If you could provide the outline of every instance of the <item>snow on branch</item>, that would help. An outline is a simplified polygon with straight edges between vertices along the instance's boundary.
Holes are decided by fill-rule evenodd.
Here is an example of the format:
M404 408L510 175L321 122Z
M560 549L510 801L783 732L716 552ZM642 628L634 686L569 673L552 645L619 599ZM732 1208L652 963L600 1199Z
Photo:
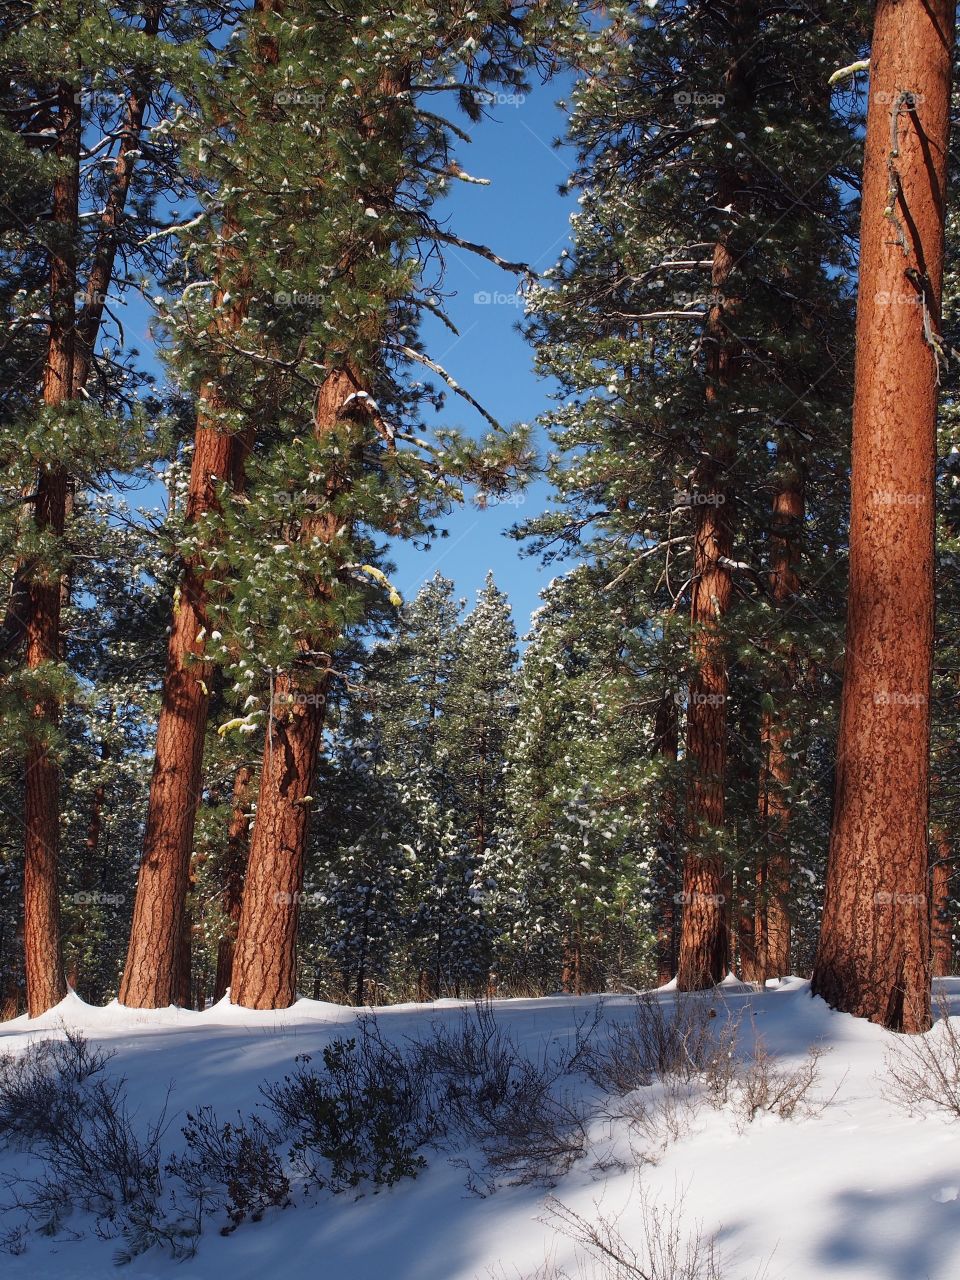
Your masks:
M845 80L853 78L857 73L869 70L870 64L870 59L868 58L853 63L839 69L832 74L828 80L828 85L833 86Z
M472 406L498 431L502 430L500 423L440 365L423 354L408 346L401 345L394 348L407 357L423 365L441 377L448 387Z
M196 217L183 223L174 224L152 233L140 241L138 245L142 246L170 235L178 234L182 231L188 230L200 224L207 216L206 211L201 211Z
M536 273L528 264L510 262L503 259L486 246L466 240L449 231L439 228L433 228L430 233L439 241L465 250L482 257L503 269L519 275L526 275L532 279L536 279Z

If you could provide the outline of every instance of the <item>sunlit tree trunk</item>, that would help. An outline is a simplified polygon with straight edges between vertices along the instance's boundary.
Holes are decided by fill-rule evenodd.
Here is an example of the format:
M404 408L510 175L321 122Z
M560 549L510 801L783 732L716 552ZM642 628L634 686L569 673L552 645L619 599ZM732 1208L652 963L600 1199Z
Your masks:
M313 788L320 756L332 651L336 636L317 636L302 644L297 668L280 674L275 682L262 761L256 815L252 831L232 973L231 1001L252 1008L287 1008L296 997L296 943ZM349 369L335 369L327 375L318 396L314 430L321 438L346 422L343 416L367 411L361 383ZM323 515L304 522L303 536L330 541L337 525L333 515ZM327 477L328 490L331 496L342 479Z
M190 859L202 782L203 749L209 713L212 667L204 655L209 605L209 574L200 555L187 563L175 598L140 867L128 951L119 994L120 1003L140 1007L163 1007L176 999ZM224 421L230 410L218 385L209 379L200 390L185 517L188 526L218 507L217 486L224 484L236 491L242 487L247 453L252 443L252 428L239 433ZM243 232L229 210L222 230L215 336L227 338L241 327L248 308L249 270L241 260L246 249ZM276 61L276 42L265 35L257 40L258 58L266 65ZM280 9L279 0L256 0L253 11L260 15Z
M850 573L846 658L837 759L836 793L822 926L812 990L836 1008L900 1031L915 1032L930 1026L930 916L927 875L930 703L934 608L934 485L939 311L943 268L944 209L955 5L944 0L879 0L875 13L863 190L853 429Z
M24 793L25 858L24 863L24 944L27 1004L30 1016L37 1016L62 999L67 992L61 949L58 862L59 842L59 768L52 740L59 718L59 699L51 692L39 695L33 707L33 725L27 741ZM43 405L52 410L66 406L73 396L75 336L76 242L79 215L80 109L75 86L62 82L58 88L58 171L53 186L50 229L51 236L49 297L50 327L42 390ZM33 672L60 661L61 580L58 567L33 565L28 586L26 613L26 667ZM38 532L59 545L64 531L68 485L67 471L54 458L41 468L34 504L34 519Z

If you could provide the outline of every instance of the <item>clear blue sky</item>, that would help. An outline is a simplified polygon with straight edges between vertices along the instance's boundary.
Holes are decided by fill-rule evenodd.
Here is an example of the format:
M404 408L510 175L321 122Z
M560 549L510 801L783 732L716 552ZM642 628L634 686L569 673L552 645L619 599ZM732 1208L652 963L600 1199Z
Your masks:
M569 155L551 145L566 123L555 102L569 88L565 81L535 87L521 102L492 106L491 119L469 128L473 143L459 152L460 164L470 175L491 180L487 187L458 183L441 209L449 218L449 227L464 239L485 244L507 261L525 262L540 273L553 265L567 242L573 199L560 197L556 189L569 175ZM457 250L449 250L445 291L454 292L447 309L460 334L459 339L431 317L424 329L428 353L504 425L533 421L548 405L552 386L534 376L532 350L515 328L523 313L514 277L482 259ZM546 570L504 532L519 519L542 509L548 493L542 481L509 503L480 510L473 506L457 511L445 522L450 534L425 552L403 544L394 549L396 587L408 598L438 569L455 582L459 593L472 602L489 569L512 600L517 628L523 634L542 588L557 569ZM443 421L480 433L488 429L482 418L458 397L449 396ZM545 442L538 432L541 454Z

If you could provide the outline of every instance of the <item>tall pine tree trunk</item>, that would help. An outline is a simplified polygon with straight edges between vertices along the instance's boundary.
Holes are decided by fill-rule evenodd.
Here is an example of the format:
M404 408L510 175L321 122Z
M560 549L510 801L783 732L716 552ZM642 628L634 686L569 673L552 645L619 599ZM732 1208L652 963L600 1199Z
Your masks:
M837 759L836 793L823 918L812 989L836 1008L906 1032L922 1031L930 1024L929 915L927 874L930 702L934 607L934 486L937 365L935 348L943 270L944 210L955 3L944 0L879 0L875 14L863 189L853 428L850 575L845 671Z
M247 859L250 823L248 812L253 778L253 767L244 763L238 767L234 779L231 819L228 828L222 879L222 907L226 922L226 930L218 943L216 972L213 998L215 1003L223 998L230 986L233 965L234 949L241 908L245 868Z
M174 606L173 625L169 640L142 855L127 955L119 996L121 1004L139 1007L162 1007L174 1001L195 821L202 783L202 759L209 707L212 667L204 658L204 640L199 637L208 624L208 574L200 558L187 564ZM220 429L219 417L225 408L215 387L209 382L202 388L187 495L186 522L192 525L217 505L216 487L223 482L240 488L247 442L235 432ZM235 307L231 323L240 324L241 308Z
M175 603L173 624L169 640L145 833L127 956L119 995L120 1003L138 1007L163 1007L176 998L191 851L202 782L202 757L209 711L212 666L204 660L204 641L198 638L207 626L209 574L200 555L187 563ZM225 482L235 491L242 487L247 453L252 443L252 428L240 433L221 425L230 408L217 385L209 380L201 387L187 496L186 521L191 525L217 506L216 486ZM227 338L242 325L248 307L249 271L237 261L246 250L240 227L228 211L223 227L216 331ZM265 64L276 63L276 40L262 34L257 39L258 58ZM281 7L276 0L255 0L254 13L260 17Z
M33 708L34 724L27 741L24 804L25 848L24 873L24 942L27 1003L29 1015L35 1017L61 1000L66 994L61 945L58 870L59 836L59 768L50 738L59 719L59 699L52 693L40 694ZM72 398L74 377L76 264L76 242L79 215L80 109L75 86L61 82L58 88L58 173L53 186L51 217L52 239L49 289L50 327L42 390L43 403L49 409L63 408ZM35 671L61 659L60 619L61 585L59 572L34 565L27 592L26 667ZM68 474L55 458L40 471L33 514L38 532L59 543L64 531L68 486Z
M795 655L787 655L786 670L771 692L769 706L764 710L761 731L761 769L759 799L763 843L757 871L756 932L759 980L785 976L790 970L791 920L790 900L791 874L789 839L791 809L788 795L793 773L790 751L790 733L782 704L791 684L789 677L796 669ZM784 610L799 592L798 545L805 514L804 482L800 462L787 450L778 460L781 481L773 502L772 545L769 588L776 607Z
M296 999L296 944L312 795L321 748L332 654L338 635L318 635L303 643L297 669L280 674L268 716L269 729L262 762L258 801L245 880L231 984L231 1000L236 1004L259 1009L287 1007ZM330 369L318 393L314 421L315 435L321 439L340 427L376 415L361 373L353 367L348 355L331 352ZM361 126L368 139L379 137L403 146L403 138L391 139L395 103L411 89L409 67L396 72L384 72L379 87L387 109L365 115ZM301 537L330 542L337 531L338 518L329 514L304 521ZM350 484L349 472L326 476L326 496L329 501ZM386 205L395 197L395 189L380 189L366 193L374 205ZM349 254L341 265L344 275L351 272ZM329 588L320 582L316 589L320 598ZM348 469L356 459L345 458ZM377 251L386 248L374 240Z
M723 427L706 447L707 456L697 470L694 493L694 580L692 588L691 623L694 630L695 675L690 683L687 713L686 749L691 773L688 801L688 845L683 868L683 905L677 986L682 990L697 990L722 980L729 966L729 944L726 902L728 879L722 855L710 848L724 828L727 745L727 699L729 679L722 626L732 601L733 586L730 568L723 563L732 560L732 495L727 492L726 469L734 455L735 444ZM722 316L723 306L714 302L707 325L709 396L717 408L729 374L729 341ZM734 257L729 245L721 242L714 251L713 284L718 293L726 283Z
M730 210L729 227L715 244L712 273L713 296L705 328L707 399L711 414L693 481L694 547L691 623L693 629L695 674L690 685L687 718L686 748L690 770L687 825L688 844L683 869L683 906L677 979L679 990L699 990L723 979L730 964L729 909L730 878L717 845L724 829L727 734L728 660L724 636L724 620L732 604L733 494L726 472L736 456L736 432L730 399L741 359L739 345L729 326L739 309L734 273L738 265L733 230L746 212L745 180L735 169L719 174L716 207ZM758 34L756 0L737 0L730 8L732 58L724 82L724 98L733 119L752 105L753 90L750 56Z
M331 655L337 636L317 636L302 645L302 656L296 669L280 674L275 683L262 762L256 815L252 833L232 972L231 1001L257 1009L288 1007L296 998L296 942L313 787L321 750ZM315 433L321 438L345 422L345 414L370 413L359 379L348 369L333 369L326 378L318 395ZM305 521L302 536L330 542L338 523L331 514ZM327 477L328 497L332 497L344 478Z

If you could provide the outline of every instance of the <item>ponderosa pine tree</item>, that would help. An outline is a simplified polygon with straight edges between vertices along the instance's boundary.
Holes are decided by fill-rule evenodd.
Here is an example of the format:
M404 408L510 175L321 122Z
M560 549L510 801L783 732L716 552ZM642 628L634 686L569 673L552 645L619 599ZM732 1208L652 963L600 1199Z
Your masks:
M201 129L223 127L230 139L217 150L213 176L204 164L203 173L223 207L212 221L207 241L194 256L194 266L213 258L209 268L216 285L207 314L180 316L200 329L190 347L188 377L196 387L197 412L186 501L185 529L180 548L184 569L175 593L141 863L120 1001L131 1006L158 1007L174 1002L183 947L190 858L202 778L202 761L214 668L205 655L212 576L204 543L204 517L218 507L223 486L237 493L243 488L244 462L252 443L252 421L266 406L246 404L231 378L234 349L248 312L250 284L240 176L258 154L248 121L240 117L223 125L221 97L241 103L239 113L258 112L260 130L273 119L270 96L249 91L261 83L264 69L277 61L275 25L281 5L273 0L255 0L239 51L228 50L226 65L201 118ZM205 135L202 131L197 153L206 154Z
M955 3L879 0L873 30L862 203L851 492L849 607L834 816L821 934L812 989L837 1008L904 1032L926 1031L930 1023L930 924L928 883L930 708L934 615L934 511L939 337Z
M580 157L574 180L581 207L573 218L573 246L532 300L540 367L558 378L567 401L546 419L559 452L552 469L560 509L526 526L546 550L566 549L600 567L610 583L629 583L635 601L622 632L651 645L651 666L683 610L688 620L688 656L671 644L668 688L683 689L686 795L676 820L686 862L679 981L688 988L718 980L727 969L733 868L751 885L763 833L758 831L756 779L761 769L760 719L738 702L752 670L761 684L783 681L783 655L799 644L823 665L799 669L791 695L790 754L802 751L808 707L827 692L844 523L832 489L845 452L843 423L850 314L850 214L842 196L857 152L855 121L831 110L824 72L839 50L859 52L859 12L830 3L801 11L763 4L676 4L617 7L608 29L575 53L584 73L574 96L569 135ZM803 565L804 597L788 609L771 600L769 585L782 554L784 530L775 495L798 449L804 454L809 515L791 558ZM727 743L737 733L737 774L751 766L754 782L733 790ZM646 704L651 723L661 699L652 696Z
M416 345L415 319L422 306L437 307L423 286L420 244L464 243L433 221L429 207L452 178L468 178L451 156L454 132L438 114L420 107L420 98L454 74L462 104L476 114L491 82L516 84L539 47L519 13L493 4L463 15L417 8L392 13L389 28L381 32L366 13L346 23L303 21L280 60L287 77L307 86L313 103L309 160L303 168L283 157L284 172L303 174L297 217L313 203L322 219L321 253L313 243L306 262L294 250L283 265L295 292L315 280L318 303L307 323L293 326L298 362L312 380L312 508L295 524L288 520L282 547L290 563L311 570L299 578L301 599L310 602L291 628L274 639L275 671L231 988L234 1001L255 1007L280 1007L294 1000L297 918L305 864L307 831L334 652L349 622L363 613L365 593L356 582L382 579L367 529L408 536L423 535L427 518L459 495L463 478L501 488L527 455L523 435L503 435L483 456L444 433L432 445L410 430L435 392L403 376L412 364L439 369ZM466 394L440 371L454 392Z
M99 417L128 379L124 361L97 353L108 293L116 284L118 257L134 272L153 256L143 245L144 223L153 220L148 204L127 212L141 190L137 168L151 168L147 189L161 190L170 148L162 141L145 144L141 135L153 95L169 78L179 42L201 30L210 8L202 6L183 20L184 6L151 4L122 6L20 5L0 35L5 97L3 120L9 150L21 150L20 175L30 168L22 154L41 149L50 181L51 214L32 224L14 218L9 235L29 242L28 263L40 244L47 258L47 285L40 309L46 324L44 372L36 394L41 407L29 429L36 472L28 490L33 526L21 525L2 633L2 652L17 665L23 648L23 673L8 681L7 693L18 692L32 701L34 723L27 738L24 791L24 944L28 951L27 992L30 1013L38 1013L65 993L59 938L57 868L60 819L60 781L57 753L58 723L69 686L62 660L61 612L70 595L70 555L65 533L75 494L90 478L129 460L137 432L130 414L120 427ZM37 321L26 312L19 321L26 328ZM164 15L168 39L157 38ZM19 421L19 445L24 445L24 420Z

